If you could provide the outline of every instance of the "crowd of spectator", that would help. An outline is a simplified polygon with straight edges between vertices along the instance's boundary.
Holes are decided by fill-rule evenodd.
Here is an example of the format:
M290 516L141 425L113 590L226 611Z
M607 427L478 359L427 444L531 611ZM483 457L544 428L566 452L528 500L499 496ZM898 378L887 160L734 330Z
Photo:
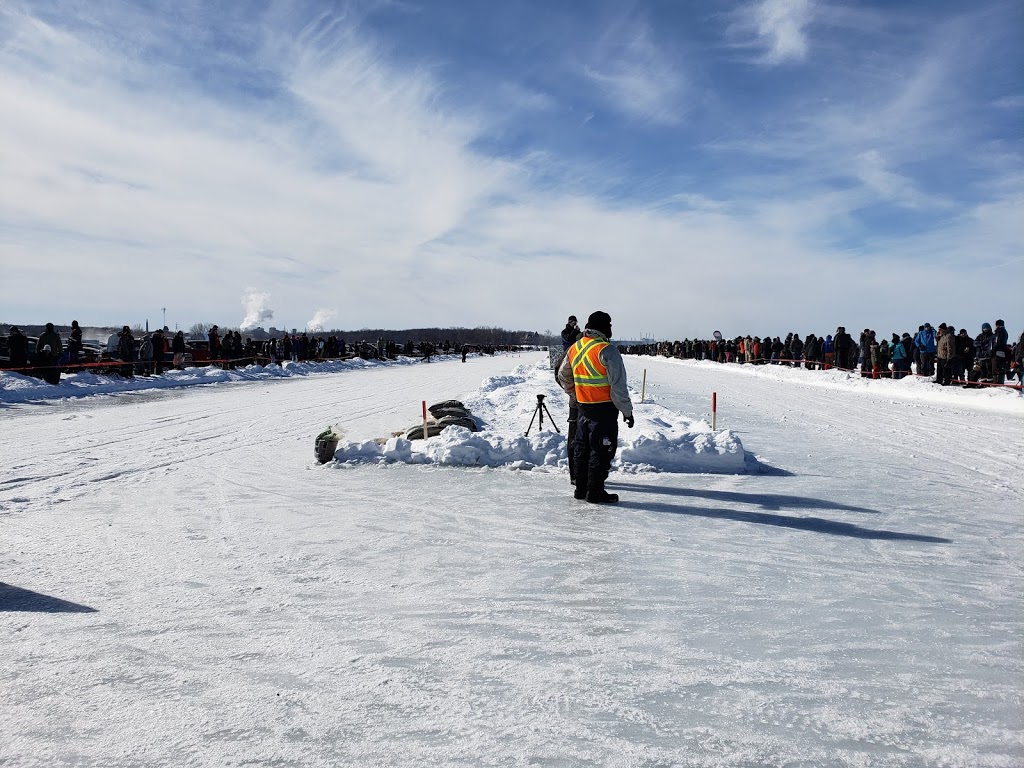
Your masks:
M822 337L810 332L803 340L797 333L790 333L785 337L748 335L724 339L719 333L710 339L688 339L647 344L619 345L624 354L651 355L739 364L800 366L810 369L859 371L863 377L899 379L912 374L931 377L939 384L1003 384L1016 378L1019 384L1024 382L1024 332L1011 346L1004 322L997 319L994 327L986 322L975 337L944 322L934 329L929 322L922 324L915 335L892 333L889 340L870 329L862 330L857 340L840 325L834 333Z
M888 340L865 328L856 341L842 325L829 335L789 333L786 337L749 335L726 339L716 332L714 338L618 345L624 354L665 356L675 358L758 365L768 364L821 369L857 370L864 377L899 379L911 374L933 377L937 384L1002 384L1015 379L1024 384L1024 333L1011 345L1003 320L996 320L994 327L986 322L975 337L944 322L936 328L925 322L914 335L892 333ZM361 340L350 344L335 334L287 333L260 340L242 336L241 331L212 326L204 339L186 338L182 330L172 334L166 327L137 335L128 325L109 337L104 347L85 345L79 323L73 320L66 342L49 322L33 346L16 325L8 330L6 368L23 371L57 384L61 373L88 366L104 367L125 376L160 374L166 369L206 363L228 369L241 366L352 359L395 359L400 355L419 357L427 361L435 354L467 353L471 350L487 354L513 348L509 345L469 346L446 341L435 344L427 341L400 343L381 337L375 342Z
M166 328L138 334L125 324L120 331L110 334L105 345L85 345L79 323L73 320L66 344L50 322L33 345L18 326L11 326L6 339L7 359L3 367L42 378L53 384L59 383L61 373L94 368L128 377L139 375L160 375L167 368L180 369L192 365L213 365L226 369L256 365L273 365L288 362L313 362L359 358L369 360L393 360L401 355L420 358L427 362L436 354L462 353L463 362L471 351L487 354L513 349L512 345L459 345L447 340L440 343L407 341L403 344L381 337L375 342L363 340L350 344L339 336L304 332L288 334L258 340L242 336L239 330L221 329L216 324L211 327L205 338L187 338L181 330L173 334Z

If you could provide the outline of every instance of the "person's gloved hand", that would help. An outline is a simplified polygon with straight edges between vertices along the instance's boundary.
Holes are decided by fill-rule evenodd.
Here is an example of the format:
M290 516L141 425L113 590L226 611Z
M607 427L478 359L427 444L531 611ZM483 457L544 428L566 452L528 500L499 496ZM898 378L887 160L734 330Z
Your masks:
M628 415L624 415L624 420L628 428L633 428L634 424L634 418L632 414Z

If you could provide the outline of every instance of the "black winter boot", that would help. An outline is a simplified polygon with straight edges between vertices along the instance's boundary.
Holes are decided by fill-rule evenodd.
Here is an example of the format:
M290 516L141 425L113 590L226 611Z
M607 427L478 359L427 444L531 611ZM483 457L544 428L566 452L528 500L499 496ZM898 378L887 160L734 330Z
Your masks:
M581 500L585 499L587 495L589 478L589 466L584 462L579 461L579 456L575 457L574 465L574 498Z
M608 503L617 503L620 497L616 494L610 494L602 489L600 490L592 490L587 493L585 498L588 502L601 504Z
M575 479L574 498L580 500L586 499L588 494L588 476L586 472L582 473L577 471Z

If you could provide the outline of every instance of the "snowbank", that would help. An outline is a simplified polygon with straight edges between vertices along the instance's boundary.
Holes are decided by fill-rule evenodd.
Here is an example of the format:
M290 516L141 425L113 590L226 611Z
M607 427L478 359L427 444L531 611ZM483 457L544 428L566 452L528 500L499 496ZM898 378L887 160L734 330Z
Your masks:
M567 467L565 435L568 399L555 382L547 363L518 366L509 374L486 379L474 394L461 398L482 428L476 433L458 426L446 427L439 436L413 442L402 437L341 443L334 457L338 464L399 463L487 467L505 467L518 470L560 471ZM631 430L622 425L615 467L624 472L648 472L653 471L735 473L745 472L749 463L739 437L728 430L713 431L707 421L692 421L657 404L635 404L635 427ZM545 412L542 430L537 419L537 395L544 395Z
M781 381L811 387L874 395L897 400L905 400L944 405L955 405L1013 414L1024 415L1024 397L1019 389L1011 387L966 387L962 385L940 386L931 377L911 375L898 380L887 378L874 379L863 377L860 373L840 370L811 370L780 365L723 364L709 361L684 360L660 357L654 359L676 365L698 367L720 371L724 375L734 375ZM649 357L628 358L641 363Z
M221 383L272 380L313 374L332 373L384 366L424 364L422 358L400 356L397 360L365 360L358 358L341 361L309 362L285 362L281 365L260 366L254 365L228 370L210 366L167 371L158 376L139 376L124 378L118 375L99 375L88 372L65 374L58 385L51 385L39 379L8 371L0 371L0 405L124 392L187 387ZM432 361L461 360L461 355L434 355Z

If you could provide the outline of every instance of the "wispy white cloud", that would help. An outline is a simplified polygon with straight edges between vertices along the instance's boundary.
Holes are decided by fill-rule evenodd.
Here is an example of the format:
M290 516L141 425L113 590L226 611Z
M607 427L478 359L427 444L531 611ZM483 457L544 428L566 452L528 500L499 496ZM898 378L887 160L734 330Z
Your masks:
M635 19L629 21L613 24L596 46L592 59L582 65L583 74L602 91L613 108L632 117L658 124L671 125L679 122L685 114L686 77L677 58L653 41L650 28L646 21Z
M959 117L969 109L963 97L949 88L956 76L955 59L947 53L961 44L956 36L940 30L932 41L917 50L904 49L892 54L873 53L875 68L842 86L851 93L848 98L802 103L773 122L771 129L716 142L708 148L720 152L740 152L786 164L782 180L790 190L845 187L849 192L842 197L850 211L876 203L892 204L913 210L946 208L953 203L946 194L925 190L914 172L932 163L943 162L963 142L964 121Z
M814 17L815 9L813 0L762 0L757 3L744 7L738 11L729 31L739 45L760 50L760 61L767 65L777 65L792 61L801 62L807 57L809 48L807 29Z
M167 263L189 253L208 260L203 279L169 268L158 281L140 281L125 305L154 303L153 293L187 295L189 304L216 306L241 290L250 270L275 269L289 282L286 292L306 301L323 287L310 277L338 275L344 285L361 285L383 313L389 278L406 270L418 247L457 226L464 212L506 182L504 166L467 150L476 133L471 120L448 114L437 105L438 88L427 72L394 72L371 47L343 28L320 48L300 36L300 47L290 47L288 30L266 30L265 48L279 53L263 63L284 84L285 98L300 108L270 103L238 106L198 89L184 94L179 77L136 60L131 77L148 83L141 93L125 77L124 54L25 16L8 17L21 47L35 51L43 65L24 67L24 58L9 46L0 56L10 77L0 78L0 102L13 118L0 124L0 145L20 148L2 156L6 182L0 191L4 220L37 246L43 230L57 230L77 241L74 249L52 248L59 274L83 276L92 266L81 255L119 251L121 268L132 272L143 253Z
M888 201L914 209L936 207L950 207L950 202L922 193L912 179L907 176L892 171L882 154L876 150L867 150L856 157L852 169L857 178L873 193L872 197L880 201Z
M497 90L501 101L514 110L530 112L543 112L552 110L558 107L557 101L551 94L538 90L530 88L520 83L507 81L500 84Z

